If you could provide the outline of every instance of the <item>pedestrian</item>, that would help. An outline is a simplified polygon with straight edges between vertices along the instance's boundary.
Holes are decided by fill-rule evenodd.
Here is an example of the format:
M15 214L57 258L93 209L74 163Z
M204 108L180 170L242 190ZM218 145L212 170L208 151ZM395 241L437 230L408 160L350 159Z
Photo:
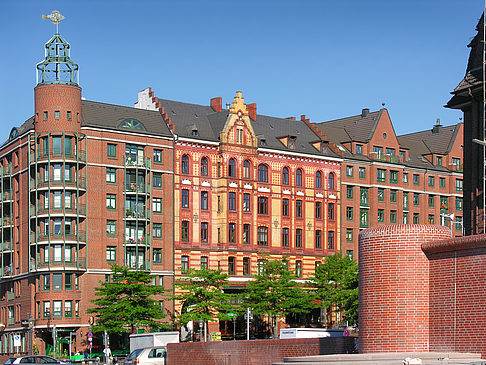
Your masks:
M107 365L111 365L111 356L112 358L111 350L109 346L106 346L103 352L105 356L105 362Z

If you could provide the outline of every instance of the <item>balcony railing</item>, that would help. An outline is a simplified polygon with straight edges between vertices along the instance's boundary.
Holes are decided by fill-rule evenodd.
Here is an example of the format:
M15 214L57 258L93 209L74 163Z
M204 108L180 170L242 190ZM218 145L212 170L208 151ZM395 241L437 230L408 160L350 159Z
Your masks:
M125 184L125 191L127 192L144 193L146 192L146 188L144 184L127 183L129 184Z
M8 201L13 200L13 196L12 191L11 189L5 189L0 195L0 199L3 201Z
M150 214L150 210L146 209L147 208L142 208L142 209L134 211L134 210L127 209L125 212L125 217L129 219L131 218L136 219L150 219L151 215Z
M76 181L56 181L52 180L48 181L44 181L43 179L39 179L36 183L34 180L31 180L30 187L31 185L31 189L48 188L47 187L55 188L68 187L72 188L76 188L78 187L82 189L86 189L86 178L82 177L81 177Z
M63 152L54 154L51 150L49 153L44 153L43 151L39 150L37 154L33 153L30 154L31 161L35 161L42 162L52 160L58 160L75 161L86 162L86 152L81 150L75 153L71 153L67 154Z
M2 220L1 219L2 225L3 226L11 226L13 224L13 220L12 217L8 216L4 216Z
M76 208L77 207L65 208L45 208L44 206L30 207L30 211L32 216L39 215L48 215L46 214L57 215L62 214L81 215L86 216L87 212L86 206L85 204L81 204Z
M50 260L42 260L38 259L37 261L33 260L30 263L30 267L31 271L46 269L53 268L62 268L78 270L86 270L87 265L86 262L87 262L86 257L80 257L76 260L74 258L72 262L67 262L60 260L48 259Z
M139 245L149 245L150 243L150 238L148 237L143 237L139 239L137 239L129 237L130 238L125 238L125 244L128 245L134 245L132 246Z
M141 158L133 159L130 157L125 157L125 166L129 168L131 167L136 168L150 168L150 159L146 158Z
M12 168L11 164L8 164L8 165L0 167L0 177L11 176L12 172Z
M10 241L3 241L5 242L0 242L0 252L7 251L12 251L12 242Z
M73 233L70 235L56 235L51 233L50 235L46 235L42 232L38 231L35 236L36 240L36 242L55 241L67 241L86 242L86 232L84 231L78 231L77 233Z

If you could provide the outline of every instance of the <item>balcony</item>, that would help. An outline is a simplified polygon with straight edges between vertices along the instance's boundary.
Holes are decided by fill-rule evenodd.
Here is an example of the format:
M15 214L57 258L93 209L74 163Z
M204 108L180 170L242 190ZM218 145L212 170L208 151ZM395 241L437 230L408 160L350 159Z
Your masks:
M79 257L76 261L76 259L71 262L66 262L52 259L46 260L48 261L38 259L37 261L32 259L30 263L30 271L44 270L56 268L62 268L68 270L86 270L87 264L86 257Z
M87 212L86 206L85 204L81 204L77 207L65 208L45 208L44 206L30 207L30 212L31 216L42 215L77 215L86 216Z
M81 177L76 181L52 181L54 180L49 181L45 181L40 179L36 181L31 179L30 184L31 189L53 188L65 188L63 187L75 189L79 188L85 190L86 188L86 178Z
M137 239L129 237L130 238L125 238L125 243L128 247L131 246L144 245L142 246L150 245L150 238L148 237L144 237Z
M35 235L36 242L40 243L45 242L86 242L86 232L84 231L78 231L77 233L73 233L70 235L61 235L63 234L56 235L51 233L50 235L46 235L42 232L38 231Z
M130 157L125 157L125 164L126 168L145 168L149 169L150 167L150 159L141 157L135 158L137 159L133 159Z
M132 193L146 193L146 189L145 184L141 184L129 183L130 184L125 184L125 192Z
M2 201L11 201L13 200L13 196L12 191L11 189L5 189L0 195L1 202Z
M150 219L151 215L149 210L145 208L144 208L137 210L133 210L127 209L125 212L125 218L128 219Z
M5 242L0 242L0 252L11 252L13 250L12 246L12 242L10 241L3 241Z
M2 225L3 227L8 226L12 226L13 224L13 220L11 216L4 216L2 220L1 219Z
M11 164L8 164L8 165L0 167L0 177L4 177L11 176L12 172L12 168Z
M77 153L67 154L66 153L54 154L51 150L49 154L39 150L37 154L33 153L30 153L30 158L32 162L46 162L54 160L55 161L64 161L81 162L86 163L86 151L77 151Z

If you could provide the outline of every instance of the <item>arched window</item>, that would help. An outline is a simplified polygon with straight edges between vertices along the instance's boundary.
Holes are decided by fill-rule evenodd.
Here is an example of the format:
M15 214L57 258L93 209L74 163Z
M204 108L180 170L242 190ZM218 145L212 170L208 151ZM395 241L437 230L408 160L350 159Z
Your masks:
M229 161L228 166L228 176L233 177L235 177L235 161L232 157Z
M268 182L268 168L266 165L262 164L261 163L258 167L258 181L261 182Z
M189 172L189 159L187 155L183 155L181 161L181 173L184 174L188 174Z
M288 185L289 183L289 171L287 167L284 167L282 171L282 184L284 185Z
M201 160L201 170L200 172L201 176L207 176L208 174L208 159L205 157L204 156Z
M245 160L243 164L243 178L248 179L250 179L250 162L247 160Z
M143 124L139 121L134 119L125 119L119 126L119 128L123 128L141 130L145 130L145 128Z
M321 171L317 171L316 173L315 182L315 187L317 188L321 188L322 186L322 175Z
M329 175L328 182L328 189L330 190L334 190L335 188L335 178L334 173L331 172Z
M301 169L297 169L296 174L296 186L302 186L302 171Z

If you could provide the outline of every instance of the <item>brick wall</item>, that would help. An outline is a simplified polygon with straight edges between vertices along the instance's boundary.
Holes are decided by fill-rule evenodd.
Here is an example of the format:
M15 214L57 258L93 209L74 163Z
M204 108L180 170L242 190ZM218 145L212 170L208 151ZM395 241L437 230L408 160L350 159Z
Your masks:
M265 365L280 361L285 357L306 356L312 355L346 353L352 352L354 348L354 338L348 337L341 337L339 338L316 338L300 339L266 340L238 341L180 343L178 344L168 344L167 359L167 363L174 365L183 365L194 363L195 358L198 365L209 365L220 364L229 365L236 364L240 365L253 364Z

